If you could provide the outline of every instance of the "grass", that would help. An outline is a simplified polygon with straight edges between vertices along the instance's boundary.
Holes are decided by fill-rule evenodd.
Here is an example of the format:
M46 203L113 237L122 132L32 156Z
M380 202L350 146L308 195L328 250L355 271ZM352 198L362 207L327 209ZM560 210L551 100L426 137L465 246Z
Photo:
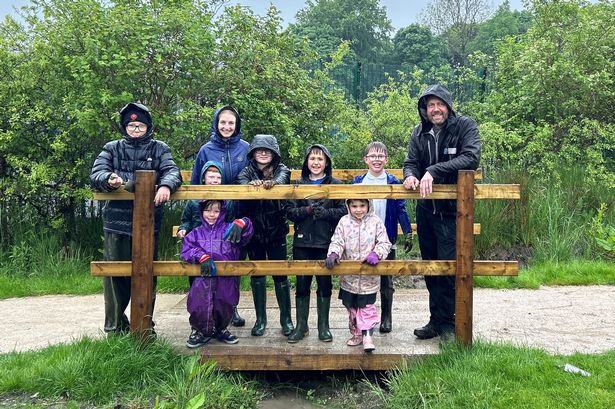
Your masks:
M0 396L31 396L36 393L38 403L61 400L63 406L76 406L91 405L98 407L153 407L157 401L160 408L190 408L189 402L197 403L203 400L202 408L253 408L264 393L257 391L255 383L237 374L221 374L212 363L199 364L196 356L179 356L165 341L157 341L146 346L126 336L101 339L84 338L73 344L52 346L35 352L12 353L0 355Z
M387 408L403 409L422 408L491 408L560 408L591 409L615 407L615 351L594 355L551 356L540 350L516 347L510 345L476 342L471 350L466 351L459 345L450 345L443 349L440 354L416 363L411 362L393 372L387 383L389 392L385 399ZM565 363L570 363L591 373L590 378L565 372L562 368ZM380 390L371 385L377 395Z
M475 408L561 408L590 409L615 407L615 350L595 355L577 354L569 356L550 355L538 349L477 341L469 351L455 344L445 346L439 355L404 362L398 369L378 376L317 376L319 380L305 381L306 374L296 375L301 379L294 383L298 395L317 405L332 408L388 408L393 409L434 408L460 409ZM278 380L268 385L263 376L219 372L212 363L199 364L195 356L178 356L166 342L160 341L145 346L127 337L113 337L99 340L84 338L72 344L54 346L35 352L0 354L0 403L8 397L17 397L38 407L53 402L63 407L153 407L168 408L254 408L265 395L264 389L291 386ZM566 362L590 372L591 376L585 377L563 371Z

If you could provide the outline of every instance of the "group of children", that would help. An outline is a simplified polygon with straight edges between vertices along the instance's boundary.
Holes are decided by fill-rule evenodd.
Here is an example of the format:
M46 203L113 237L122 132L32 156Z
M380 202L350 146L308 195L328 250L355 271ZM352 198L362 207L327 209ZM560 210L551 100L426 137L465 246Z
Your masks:
M405 235L404 244L409 251L412 243L411 228L404 199L368 200L364 199L322 200L301 199L285 201L277 200L224 201L218 200L190 201L186 206L177 236L183 239L181 257L184 261L200 265L201 277L191 277L187 304L192 331L186 343L191 348L203 346L213 338L231 344L239 341L228 329L229 324L244 325L236 310L239 298L239 277L216 277L216 261L244 259L246 251L250 260L287 260L286 237L289 231L288 220L294 222L293 260L325 260L326 268L331 269L341 260L358 260L374 266L384 259L394 259L398 222ZM276 185L290 183L290 171L281 161L281 153L275 137L271 135L255 135L250 145L241 138L241 120L237 111L227 105L214 113L211 140L201 147L194 165L191 184L211 184L230 183L247 184L270 189ZM373 330L380 323L380 332L390 332L393 288L390 276L370 276L346 275L341 277L339 298L348 311L351 337L346 344L350 346L362 345L366 352L374 350ZM300 342L308 333L308 321L312 276L296 276L296 327L291 318L290 288L287 276L273 276L275 293L280 312L280 326L289 343ZM315 144L307 147L298 184L337 184L342 183L333 177L331 155L324 145ZM385 171L388 155L386 145L373 141L366 147L363 159L369 169L352 183L375 184L401 183ZM318 339L329 343L333 339L329 326L329 313L332 290L331 275L318 275L317 280ZM250 277L256 317L256 321L251 331L252 336L263 336L267 325L266 304L266 276ZM108 181L108 186L98 185L101 189L112 190L120 185L112 185L113 171L110 167L97 177ZM382 318L375 306L376 296L380 289L382 304ZM169 169L158 169L160 180Z

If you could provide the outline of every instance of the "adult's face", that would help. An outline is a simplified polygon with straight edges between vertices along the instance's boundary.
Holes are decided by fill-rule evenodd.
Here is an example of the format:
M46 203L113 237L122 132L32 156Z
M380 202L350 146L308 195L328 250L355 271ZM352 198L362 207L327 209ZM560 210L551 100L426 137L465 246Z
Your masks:
M426 103L426 107L427 117L430 122L438 127L442 127L449 115L449 109L445 102L441 99L434 96L432 96L427 99Z
M228 111L222 111L218 117L218 131L220 135L224 138L230 138L235 131L236 127L236 117L232 112Z

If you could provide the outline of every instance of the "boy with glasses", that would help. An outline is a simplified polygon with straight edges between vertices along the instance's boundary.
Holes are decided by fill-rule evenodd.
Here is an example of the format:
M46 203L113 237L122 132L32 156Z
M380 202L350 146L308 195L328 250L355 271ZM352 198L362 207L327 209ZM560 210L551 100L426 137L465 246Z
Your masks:
M410 220L406 210L406 201L402 199L372 199L375 214L380 217L385 225L389 240L393 245L386 260L396 260L396 244L398 233L398 222L401 226L404 236L404 248L408 253L412 248L412 232ZM368 144L365 149L363 159L368 167L368 172L353 179L352 184L382 185L387 184L402 184L397 178L384 170L388 160L388 148L381 142L375 141ZM381 296L381 321L379 329L381 333L389 333L392 329L392 300L394 291L392 275L381 276L380 292Z

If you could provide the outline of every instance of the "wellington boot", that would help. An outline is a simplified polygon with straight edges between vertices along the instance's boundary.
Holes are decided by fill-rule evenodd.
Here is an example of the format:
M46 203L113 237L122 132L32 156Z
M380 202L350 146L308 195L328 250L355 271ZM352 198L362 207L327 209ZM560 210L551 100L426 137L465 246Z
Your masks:
M307 297L296 297L296 321L297 325L290 335L288 337L288 343L296 343L301 340L309 333L308 322L310 298L308 295Z
M251 331L251 336L263 336L267 324L266 309L266 277L251 277L251 285L255 309L256 315L256 321Z
M379 329L380 333L387 333L391 332L392 328L392 312L393 290L382 290L381 293L381 321Z
M319 339L324 342L331 342L333 339L332 335L330 331L329 322L330 297L317 297L318 328Z
M294 329L293 323L291 317L291 311L290 292L288 280L281 282L275 282L275 292L280 314L280 322L282 330L283 335L288 336L291 334Z
M373 337L373 329L368 329L370 330L362 330L362 336L363 348L365 352L371 352L376 349L374 344Z

